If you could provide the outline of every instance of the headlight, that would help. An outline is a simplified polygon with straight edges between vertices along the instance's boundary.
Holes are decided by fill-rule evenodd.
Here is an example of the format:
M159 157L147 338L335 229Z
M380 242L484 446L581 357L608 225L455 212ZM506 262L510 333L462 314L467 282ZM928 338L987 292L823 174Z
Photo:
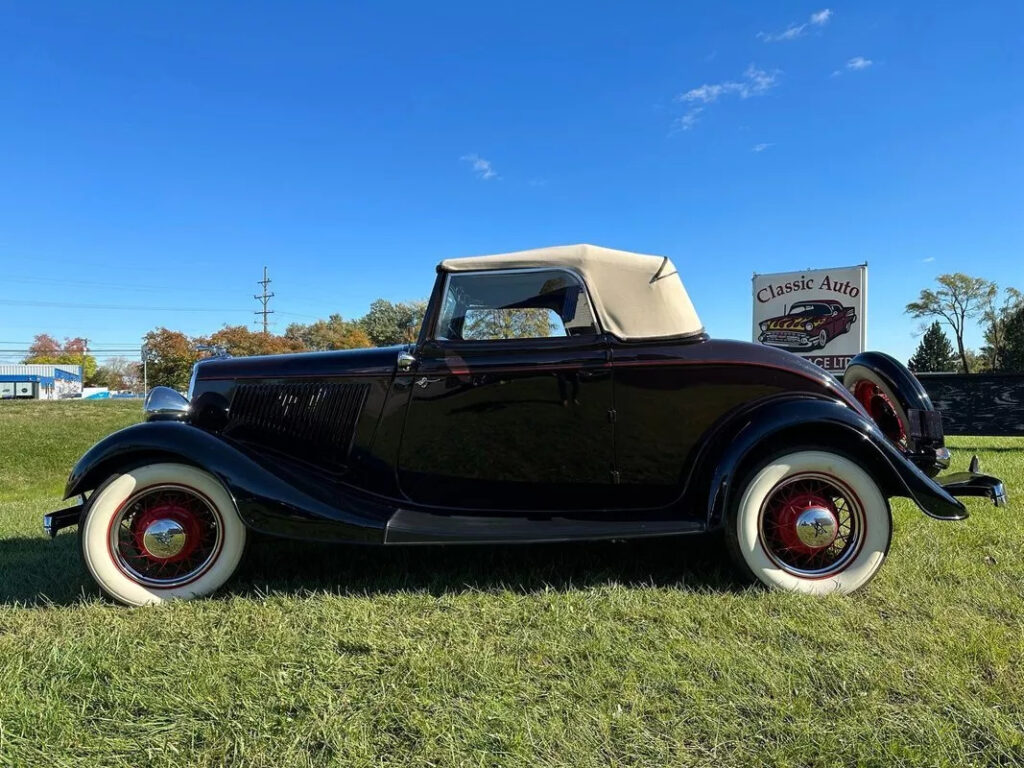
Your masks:
M806 322L804 326L805 331L809 332L813 330L814 326L812 322Z
M765 332L768 328L768 321L764 321L760 323L760 329Z

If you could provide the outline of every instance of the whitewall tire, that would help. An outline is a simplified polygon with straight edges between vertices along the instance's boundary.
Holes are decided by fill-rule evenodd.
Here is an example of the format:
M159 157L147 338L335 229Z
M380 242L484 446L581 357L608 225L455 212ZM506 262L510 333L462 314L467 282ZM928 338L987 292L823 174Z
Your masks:
M726 521L726 537L731 553L743 569L771 588L813 594L850 593L865 585L880 568L887 555L893 529L888 501L868 472L848 457L823 450L805 450L778 456L751 474L736 490Z
M138 606L208 595L223 585L235 571L245 548L246 530L229 493L217 479L196 467L174 463L156 463L135 468L110 478L93 493L79 531L85 566L103 591L118 602Z

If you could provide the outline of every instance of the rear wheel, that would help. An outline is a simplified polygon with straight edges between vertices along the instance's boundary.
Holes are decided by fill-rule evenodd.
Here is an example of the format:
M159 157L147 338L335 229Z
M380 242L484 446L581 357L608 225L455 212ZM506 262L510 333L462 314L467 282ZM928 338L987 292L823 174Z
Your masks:
M727 519L726 534L732 556L743 569L769 587L804 593L853 592L868 582L880 568L888 552L892 529L889 503L869 474L848 457L820 449L788 453L772 459L741 481Z
M228 493L217 479L196 467L172 463L158 463L135 468L108 480L90 498L88 511L79 529L85 566L102 590L116 601L131 605L143 605L206 595L223 585L235 571L245 546L246 530Z

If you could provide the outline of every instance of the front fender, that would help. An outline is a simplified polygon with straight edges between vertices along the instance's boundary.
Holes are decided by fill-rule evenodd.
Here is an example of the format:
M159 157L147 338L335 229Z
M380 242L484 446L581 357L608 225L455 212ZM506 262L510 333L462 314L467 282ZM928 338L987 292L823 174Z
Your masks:
M813 446L842 452L859 461L873 475L886 496L903 496L911 498L923 512L931 517L948 520L965 519L968 515L965 507L938 484L931 480L893 446L871 420L852 408L835 400L813 397L795 397L782 400L769 401L737 417L716 442L724 447L715 459L708 490L707 506L709 527L720 526L736 489L735 484L759 461L780 450Z
M156 421L133 425L110 435L95 445L77 462L70 475L65 490L65 499L95 489L108 477L130 467L155 461L176 461L196 466L216 476L232 494L242 520L251 528L299 538L329 538L350 541L382 541L386 511L377 503L311 483L302 473L289 471L283 463L261 460L242 451L235 445L189 424L171 421Z

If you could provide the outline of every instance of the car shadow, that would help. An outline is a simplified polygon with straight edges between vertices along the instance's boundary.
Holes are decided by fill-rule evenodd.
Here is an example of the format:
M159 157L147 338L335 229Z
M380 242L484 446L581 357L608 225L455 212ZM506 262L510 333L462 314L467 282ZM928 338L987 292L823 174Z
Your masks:
M522 545L466 545L387 547L313 544L265 538L256 539L229 590L237 594L322 591L363 596L407 591L442 596L469 590L489 591L508 590L522 593L575 590L604 585L672 587L694 590L733 591L747 586L731 567L719 536L695 535L665 539L619 542L589 542Z
M417 591L441 597L469 590L487 591L510 590L521 593L577 590L603 585L671 587L689 590L734 591L747 586L729 564L719 536L695 535L675 538L625 542L589 542L528 545L482 545L389 547L310 543L254 536L236 575L218 595L258 596L268 594L306 594L318 592L361 596ZM71 530L52 541L42 538L16 538L0 540L0 606L68 605L100 594L81 564L77 535Z

